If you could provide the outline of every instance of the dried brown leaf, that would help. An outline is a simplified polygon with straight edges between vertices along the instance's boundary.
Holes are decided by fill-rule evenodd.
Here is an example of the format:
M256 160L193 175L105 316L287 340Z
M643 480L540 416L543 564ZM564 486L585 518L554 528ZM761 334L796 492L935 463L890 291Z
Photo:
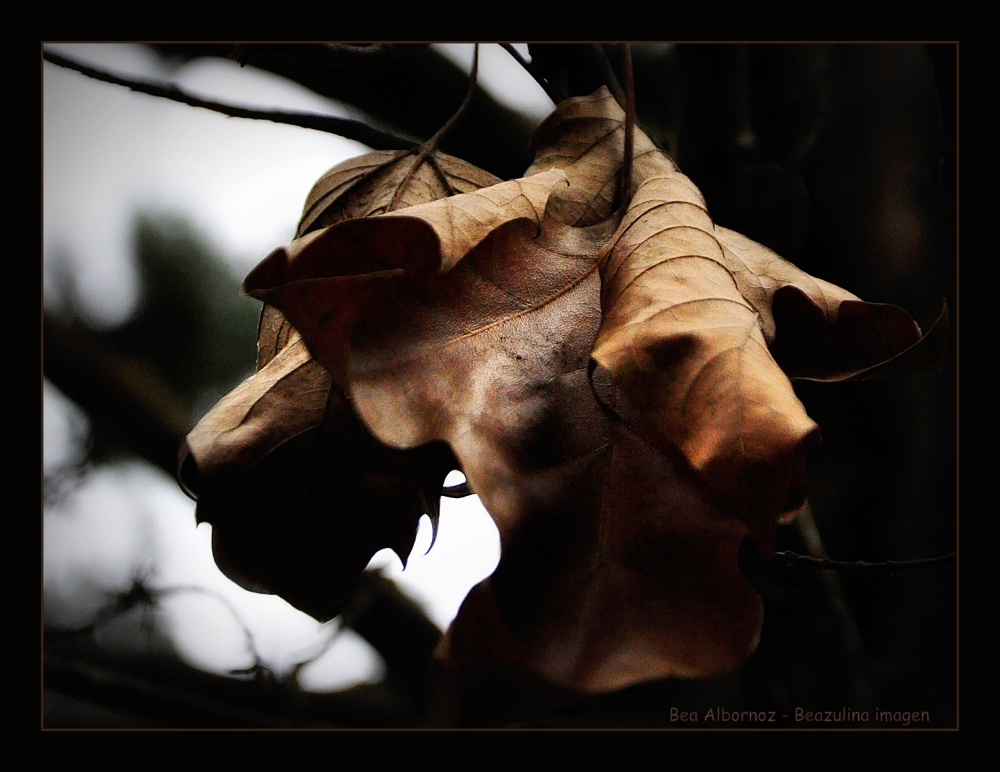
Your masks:
M505 722L567 694L606 690L651 677L712 675L736 667L756 645L762 618L760 599L738 569L737 551L748 536L768 546L776 524L805 501L805 458L819 431L795 395L789 377L840 380L933 365L943 325L927 336L897 307L866 303L844 290L810 276L750 239L714 225L698 188L639 132L630 199L615 201L624 118L609 94L564 102L538 132L536 161L525 177L393 211L394 187L410 177L401 157L369 158L327 175L310 194L298 239L267 257L246 279L245 290L276 308L262 317L259 382L227 398L192 436L199 465L218 481L210 501L228 518L258 495L270 507L310 511L304 532L313 576L282 586L294 549L277 566L254 527L266 532L273 520L236 526L243 568L304 608L327 610L377 541L406 551L418 518L453 455L500 529L502 556L494 575L471 591L438 653L432 691L437 718L450 723ZM320 520L321 500L344 494L300 476L335 466L358 478L390 468L392 482L375 518L359 508L378 486L360 485L334 526ZM281 470L293 483L273 496L251 483L248 494L227 482L255 472L262 449L277 457L300 436L315 438L308 454L288 452L299 467ZM273 383L304 384L328 376L333 409L296 408L292 394ZM255 409L283 424L257 426ZM351 534L346 547L331 544L340 529ZM302 353L295 329L323 370ZM324 548L337 569L319 567ZM485 178L469 174L471 188Z
M622 109L606 86L592 94L566 100L539 126L532 140L535 158L526 175L560 168L566 173L570 188L553 203L551 210L553 217L568 224L585 226L606 220L623 203L617 200L619 174L623 160L625 131ZM666 158L642 132L637 132L634 139L633 167L642 171L650 158L655 157L659 163Z
M426 215L426 227L456 219L440 209L467 207L466 196L408 210L408 216L374 218L382 237L365 242L376 265L397 264L398 271L351 277L324 274L322 253L272 256L274 263L247 279L251 290L268 301L284 305L296 326L322 336L317 310L351 304L352 318L335 332L339 340L350 331L337 365L359 414L378 438L397 447L414 447L433 440L448 443L500 530L503 557L495 574L468 597L449 637L442 672L460 687L441 696L441 714L469 716L479 690L473 682L488 673L486 684L496 684L498 662L513 663L562 690L601 690L661 674L697 675L731 668L754 647L760 624L759 600L737 568L736 551L748 528L721 509L683 458L652 444L604 406L618 402L609 382L604 385L606 403L597 399L588 364L600 321L600 253L614 223L579 230L553 220L517 217L494 229L457 262L442 254L437 262L451 269L428 275L423 247L405 253L418 267L397 263L395 243L413 235L413 219ZM338 255L356 241L354 228L345 223L328 230L324 252ZM259 284L261 277L278 278L274 286ZM548 174L549 186L562 176Z
M441 153L435 153L417 167L418 155L413 151L375 151L343 162L325 173L314 185L307 197L296 235L300 236L343 220L374 216L388 211L424 203L459 193L465 193L493 185L501 181L493 175L460 159Z

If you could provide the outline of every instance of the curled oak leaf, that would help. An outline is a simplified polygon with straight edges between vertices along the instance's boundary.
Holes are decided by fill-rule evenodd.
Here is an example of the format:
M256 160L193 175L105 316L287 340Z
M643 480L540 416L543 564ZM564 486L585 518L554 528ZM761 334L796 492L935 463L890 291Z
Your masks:
M213 524L213 553L220 568L231 578L249 589L277 594L322 621L335 616L350 593L351 584L377 551L388 546L406 564L422 514L429 515L436 531L441 487L446 474L458 464L445 446L436 445L404 451L389 448L375 439L360 421L346 396L304 346L300 335L276 307L265 304L259 321L257 373L223 398L193 429L181 450L180 480L198 499L196 518ZM362 217L385 211L386 196L407 179L402 205L497 181L494 177L454 158L436 156L437 167L426 164L411 175L413 157L405 153L374 153L335 167L319 180L307 199L299 232L347 217Z

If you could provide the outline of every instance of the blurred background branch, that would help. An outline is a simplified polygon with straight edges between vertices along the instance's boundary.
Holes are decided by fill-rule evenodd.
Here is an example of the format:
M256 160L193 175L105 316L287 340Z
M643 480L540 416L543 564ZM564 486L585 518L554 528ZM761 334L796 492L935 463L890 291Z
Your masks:
M220 113L229 117L267 121L330 133L363 143L376 150L406 149L412 147L413 143L384 132L380 132L363 122L332 116L308 113L251 109L196 97L171 84L158 84L134 78L117 76L97 68L87 66L57 53L45 52L45 60L103 82L126 87L133 91Z

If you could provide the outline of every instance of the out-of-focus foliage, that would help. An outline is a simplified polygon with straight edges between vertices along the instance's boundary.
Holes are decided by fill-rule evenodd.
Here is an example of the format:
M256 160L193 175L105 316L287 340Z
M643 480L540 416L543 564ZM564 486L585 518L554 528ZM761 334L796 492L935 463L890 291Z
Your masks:
M109 329L88 326L75 301L72 278L61 265L55 269L64 276L61 302L45 308L44 353L45 375L61 390L91 413L89 453L90 461L139 453L162 466L177 454L172 431L189 425L202 410L253 370L258 303L240 294L239 279L202 235L181 216L138 214L133 225L134 256L139 278L139 302L133 314L122 325ZM158 431L145 436L136 448L136 434L144 431L132 418L133 398L140 396L152 403L146 419L156 423ZM110 382L128 394L115 394Z

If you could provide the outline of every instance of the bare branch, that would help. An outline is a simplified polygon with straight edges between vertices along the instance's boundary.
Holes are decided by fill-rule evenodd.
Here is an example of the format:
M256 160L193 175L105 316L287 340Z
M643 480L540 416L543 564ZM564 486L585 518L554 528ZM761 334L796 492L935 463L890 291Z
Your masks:
M78 62L54 52L47 51L43 54L45 60L58 66L64 67L96 80L126 87L137 92L208 110L232 117L266 121L329 133L362 143L376 150L389 150L408 149L413 146L412 142L373 128L362 122L350 119L296 111L273 111L241 107L203 99L189 94L172 84L165 84L114 75Z
M427 43L393 43L365 49L359 46L299 43L269 44L240 44L241 60L251 62L254 67L295 83L319 95L357 108L372 125L418 142L433 135L452 114L468 88L468 72ZM462 121L441 144L441 150L506 179L518 177L533 160L528 145L538 120L480 89ZM173 65L203 57L233 60L233 44L195 44L155 43L148 47Z

